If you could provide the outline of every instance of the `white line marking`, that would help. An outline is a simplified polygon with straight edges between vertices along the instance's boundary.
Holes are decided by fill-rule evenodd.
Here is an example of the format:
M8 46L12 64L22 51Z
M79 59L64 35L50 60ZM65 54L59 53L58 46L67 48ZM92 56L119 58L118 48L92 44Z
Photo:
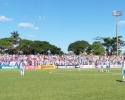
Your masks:
M99 76L104 75L123 75L119 73L109 72L98 72L101 73L106 73L104 74L78 74L68 73L64 73L53 71L49 72L51 74L60 74L73 75L101 75Z

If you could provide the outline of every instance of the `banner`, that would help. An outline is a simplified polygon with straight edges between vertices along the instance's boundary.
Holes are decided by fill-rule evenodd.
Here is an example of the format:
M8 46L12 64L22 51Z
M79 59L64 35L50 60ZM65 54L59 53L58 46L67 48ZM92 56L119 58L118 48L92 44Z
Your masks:
M38 69L38 66L28 65L30 66L24 66L25 69Z
M20 67L18 66L0 66L0 69L20 69Z
M80 65L80 68L100 68L100 65L99 65L95 67L95 65ZM59 66L61 65L57 66L57 68L79 68L79 66ZM120 65L111 65L110 68L122 68L122 66ZM106 65L103 65L103 68L106 68Z
M95 68L95 66L93 65L82 65L79 67L84 68Z
M58 68L75 68L76 66L69 65L67 66L59 65L55 67Z
M39 65L38 68L41 69L55 69L57 67L54 65Z
M79 68L79 66L77 66L73 65L75 66L69 65L65 66L57 66L57 68ZM95 68L95 66L91 65L80 65L80 68Z

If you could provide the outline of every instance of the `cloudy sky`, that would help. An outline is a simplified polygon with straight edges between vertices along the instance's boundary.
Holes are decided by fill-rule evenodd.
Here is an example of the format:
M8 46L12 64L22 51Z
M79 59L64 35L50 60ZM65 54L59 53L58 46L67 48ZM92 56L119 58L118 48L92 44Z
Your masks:
M18 31L18 34L19 32L21 38L25 39L34 40L47 41L51 44L61 48L63 52L67 52L68 46L69 44L79 40L84 40L90 42L88 43L92 43L94 40L92 39L98 36L103 37L115 37L116 35L116 20L115 16L112 16L112 11L116 10L118 11L122 11L122 16L118 16L118 35L122 35L124 37L121 39L125 41L125 0L0 0L0 38L10 37L11 35L10 33L14 31ZM125 50L124 47L123 50Z

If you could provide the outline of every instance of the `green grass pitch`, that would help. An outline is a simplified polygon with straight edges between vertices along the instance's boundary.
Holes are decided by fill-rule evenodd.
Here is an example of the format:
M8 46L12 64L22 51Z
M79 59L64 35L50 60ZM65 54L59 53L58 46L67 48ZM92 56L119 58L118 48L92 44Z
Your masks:
M25 76L21 76L20 74L20 70L8 70L6 69L0 70L0 100L124 100L125 98L125 84L122 80L121 70L120 68L116 69L110 69L110 73L104 72L99 72L99 68L91 69L82 69L79 72L77 68L73 69L43 69L25 70Z

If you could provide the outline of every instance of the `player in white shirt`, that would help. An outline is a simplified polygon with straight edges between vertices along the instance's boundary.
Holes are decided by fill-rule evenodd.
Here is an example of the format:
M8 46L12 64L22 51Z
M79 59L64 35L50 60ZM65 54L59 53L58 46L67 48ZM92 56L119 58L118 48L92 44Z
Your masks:
M78 58L78 69L80 72L81 68L81 60L79 56Z
M19 65L20 67L20 72L21 76L24 76L24 60L22 59Z
M100 72L103 72L103 69L104 63L102 59L100 62Z
M64 59L64 64L66 70L67 68L67 62L65 58Z
M106 72L109 72L110 64L109 58L108 60L107 58L106 65Z
M125 83L125 59L124 57L122 64L122 78Z

